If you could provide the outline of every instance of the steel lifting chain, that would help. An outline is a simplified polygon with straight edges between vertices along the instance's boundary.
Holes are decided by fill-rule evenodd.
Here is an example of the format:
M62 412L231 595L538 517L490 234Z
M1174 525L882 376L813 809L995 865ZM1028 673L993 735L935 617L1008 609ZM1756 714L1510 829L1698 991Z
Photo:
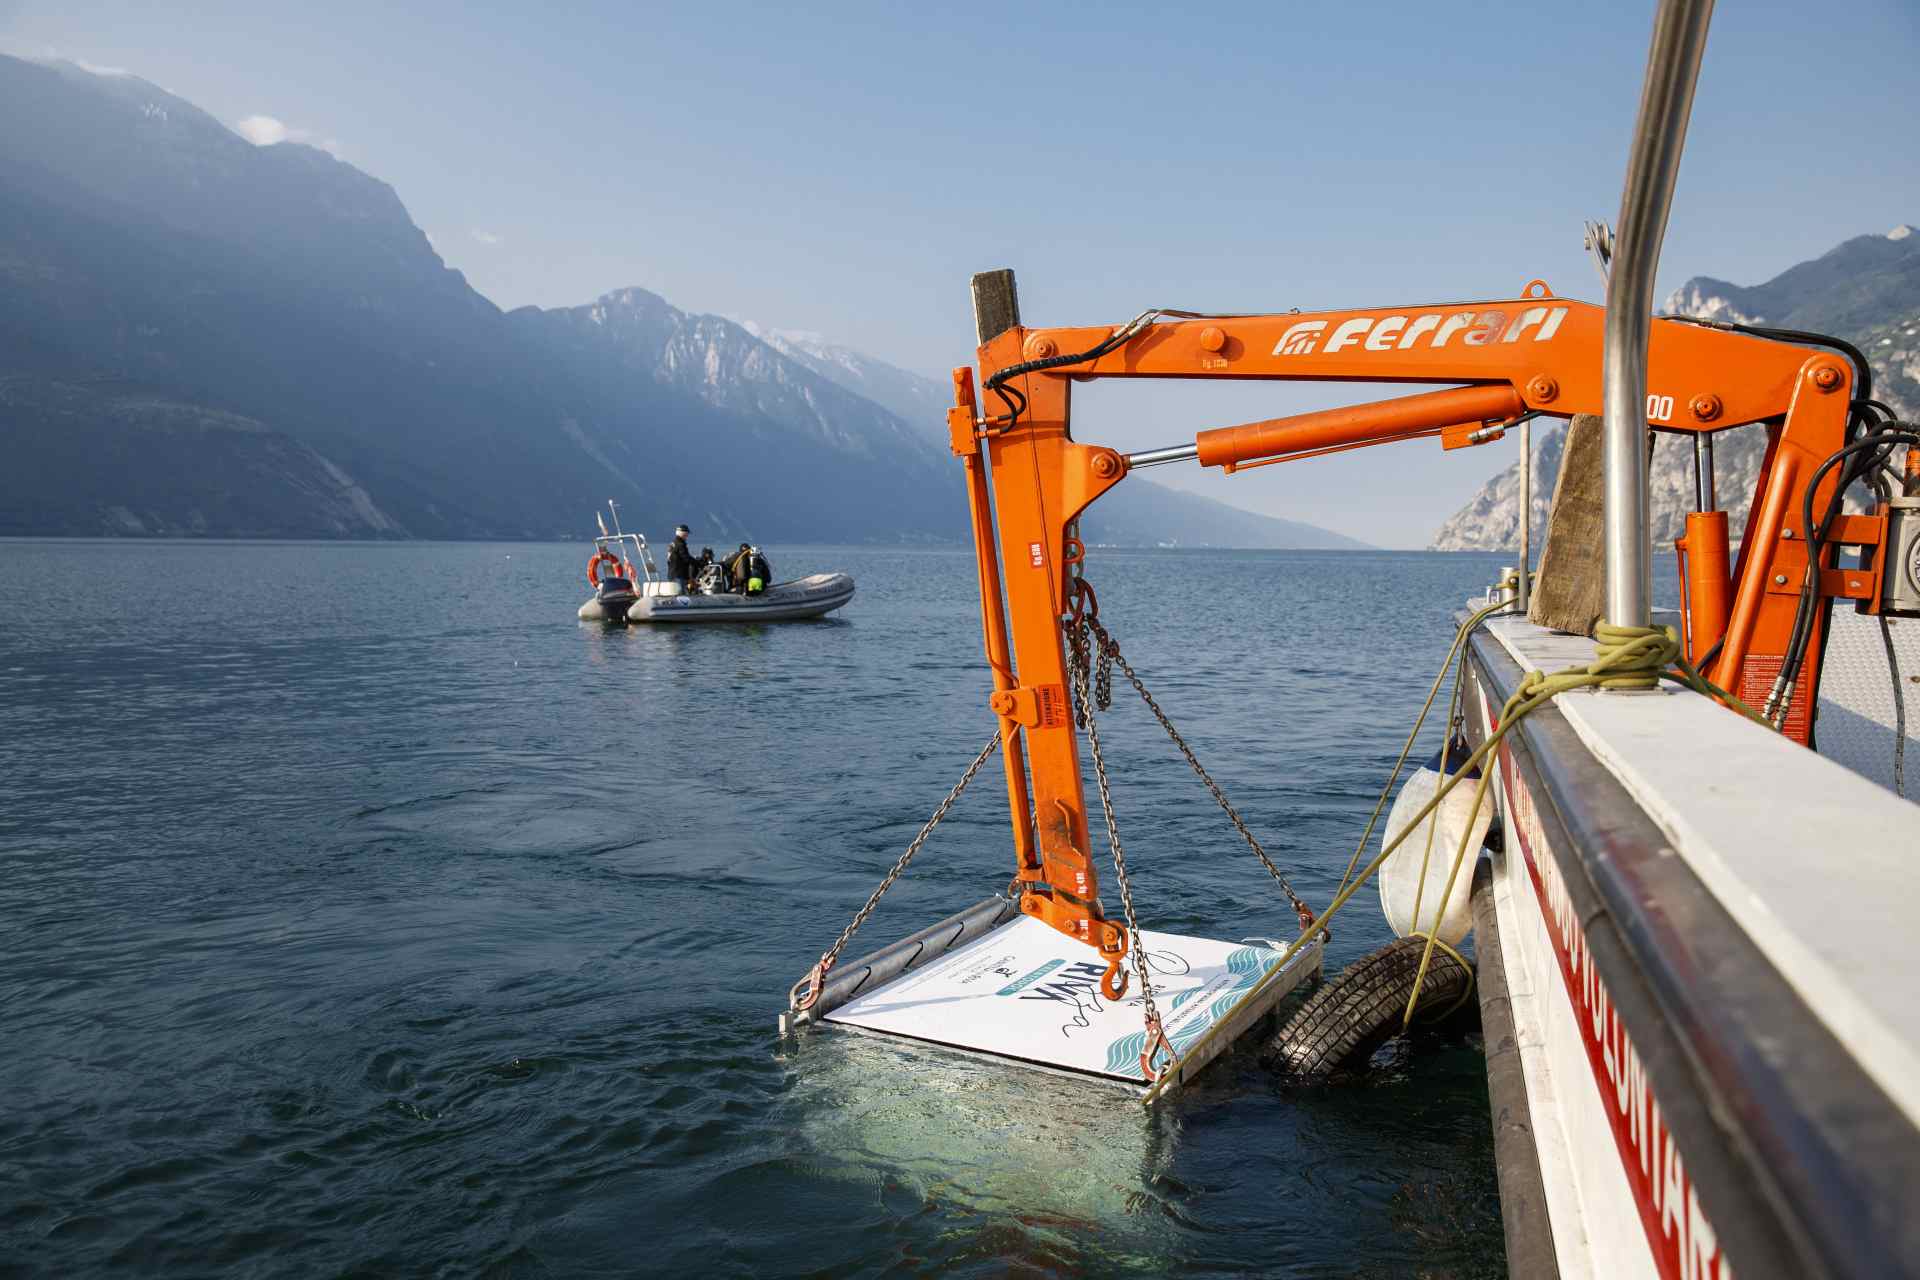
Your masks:
M1090 631L1098 642L1099 685L1096 690L1099 709L1108 709L1111 697L1111 664L1117 661L1121 670L1256 856L1285 895L1296 914L1303 933L1314 925L1316 917L1261 845L1215 781L1200 763L1193 751L1121 652L1117 643L1098 620L1096 613L1083 616L1084 630Z
M1169 1060L1175 1056L1158 1012L1146 963L1124 852L1111 800L1110 786L1092 703L1087 655L1089 626L1097 627L1092 614L1077 611L1069 630L1069 663L1075 702L1076 719L1086 732L1094 765L1107 834L1114 861L1129 938L1129 947L1144 1006L1145 1034L1140 1060L1144 1077L1152 1083L1161 1071L1153 1062L1163 1048ZM1105 709L1109 702L1102 702L1099 709Z
M996 733L976 756L955 785L834 943L791 994L791 1003L798 1012L810 1009L817 1001L824 987L825 978L847 944L876 908L881 899L904 872L914 857L944 818L978 771L1000 746L1000 736ZM802 985L808 989L803 993L799 992Z

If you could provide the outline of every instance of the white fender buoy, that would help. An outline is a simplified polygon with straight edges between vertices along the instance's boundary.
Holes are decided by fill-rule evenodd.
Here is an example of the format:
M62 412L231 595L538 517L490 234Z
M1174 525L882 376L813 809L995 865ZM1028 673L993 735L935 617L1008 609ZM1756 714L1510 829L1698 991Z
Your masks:
M1468 772L1429 817L1420 823L1383 864L1376 879L1384 916L1397 937L1432 932L1449 945L1458 945L1472 930L1470 895L1474 860L1479 856L1493 818L1494 800L1490 794L1474 817L1465 860L1443 905L1440 901L1478 790L1479 770ZM1443 781L1440 752L1426 766L1410 774L1394 802L1382 832L1383 846L1395 838L1433 797ZM1456 766L1471 753L1458 743L1446 754ZM1428 833L1437 821L1430 850L1428 854ZM1417 900L1419 919L1414 918Z

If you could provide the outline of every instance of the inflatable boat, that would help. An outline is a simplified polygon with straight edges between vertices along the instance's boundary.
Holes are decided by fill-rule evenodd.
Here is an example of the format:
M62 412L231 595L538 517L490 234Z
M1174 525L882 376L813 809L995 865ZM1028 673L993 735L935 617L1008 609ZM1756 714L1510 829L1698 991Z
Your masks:
M852 577L842 573L821 573L774 585L755 595L728 593L695 594L682 591L645 591L626 610L625 621L632 623L661 623L785 621L820 617L848 603L856 590ZM643 584L648 588L678 586L671 582ZM582 616L599 602L592 601L582 608Z
M620 531L617 510L610 500L615 530L609 534L604 517L596 516L602 530L587 566L587 577L595 593L576 610L579 620L613 623L790 621L820 617L847 604L854 594L854 579L843 573L822 573L775 584L750 594L723 590L721 567L708 563L697 581L688 584L661 574L643 535Z

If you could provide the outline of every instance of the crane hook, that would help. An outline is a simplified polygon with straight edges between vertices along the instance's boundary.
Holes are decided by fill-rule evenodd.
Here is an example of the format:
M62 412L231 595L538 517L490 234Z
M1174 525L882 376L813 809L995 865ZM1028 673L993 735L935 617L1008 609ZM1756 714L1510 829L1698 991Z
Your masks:
M1146 1038L1139 1058L1144 1077L1150 1083L1155 1082L1162 1071L1154 1067L1153 1060L1157 1051L1164 1048L1171 1066L1176 1057L1175 1052L1158 1018L1150 1016L1146 1025Z

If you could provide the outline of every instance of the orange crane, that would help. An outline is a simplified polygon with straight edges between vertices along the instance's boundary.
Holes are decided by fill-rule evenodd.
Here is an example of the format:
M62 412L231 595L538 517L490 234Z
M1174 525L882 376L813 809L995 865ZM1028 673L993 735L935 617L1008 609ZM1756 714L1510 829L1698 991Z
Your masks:
M1108 963L1102 989L1114 1000L1124 994L1128 931L1101 911L1069 687L1067 630L1092 603L1076 521L1089 506L1140 466L1188 459L1229 472L1378 444L1436 436L1446 450L1487 443L1526 417L1601 413L1603 310L1532 282L1514 299L1326 312L1211 316L1157 310L1117 327L1028 328L1021 325L1010 271L975 277L980 384L995 400L983 404L970 368L955 369L950 445L965 469L980 587L983 632L1006 775L1022 911L1097 949ZM1866 440L1876 402L1857 397L1856 381L1872 374L1844 342L1829 351L1729 327L1662 318L1651 325L1645 418L1651 430L1702 434L1763 422L1770 439L1736 563L1731 568L1725 512L1695 512L1683 540L1688 654L1722 687L1779 719L1783 733L1808 741L1827 614L1833 598L1855 599L1864 611L1910 612L1920 583L1901 582L1906 547L1920 532L1920 512L1889 537L1889 515L1841 516L1836 494L1877 449L1879 466L1893 448L1884 432ZM1131 454L1072 438L1072 384L1097 377L1452 384L1445 389L1199 432L1191 444ZM1842 546L1865 548L1865 568L1836 567ZM1889 541L1903 549L1894 569L1887 568Z

